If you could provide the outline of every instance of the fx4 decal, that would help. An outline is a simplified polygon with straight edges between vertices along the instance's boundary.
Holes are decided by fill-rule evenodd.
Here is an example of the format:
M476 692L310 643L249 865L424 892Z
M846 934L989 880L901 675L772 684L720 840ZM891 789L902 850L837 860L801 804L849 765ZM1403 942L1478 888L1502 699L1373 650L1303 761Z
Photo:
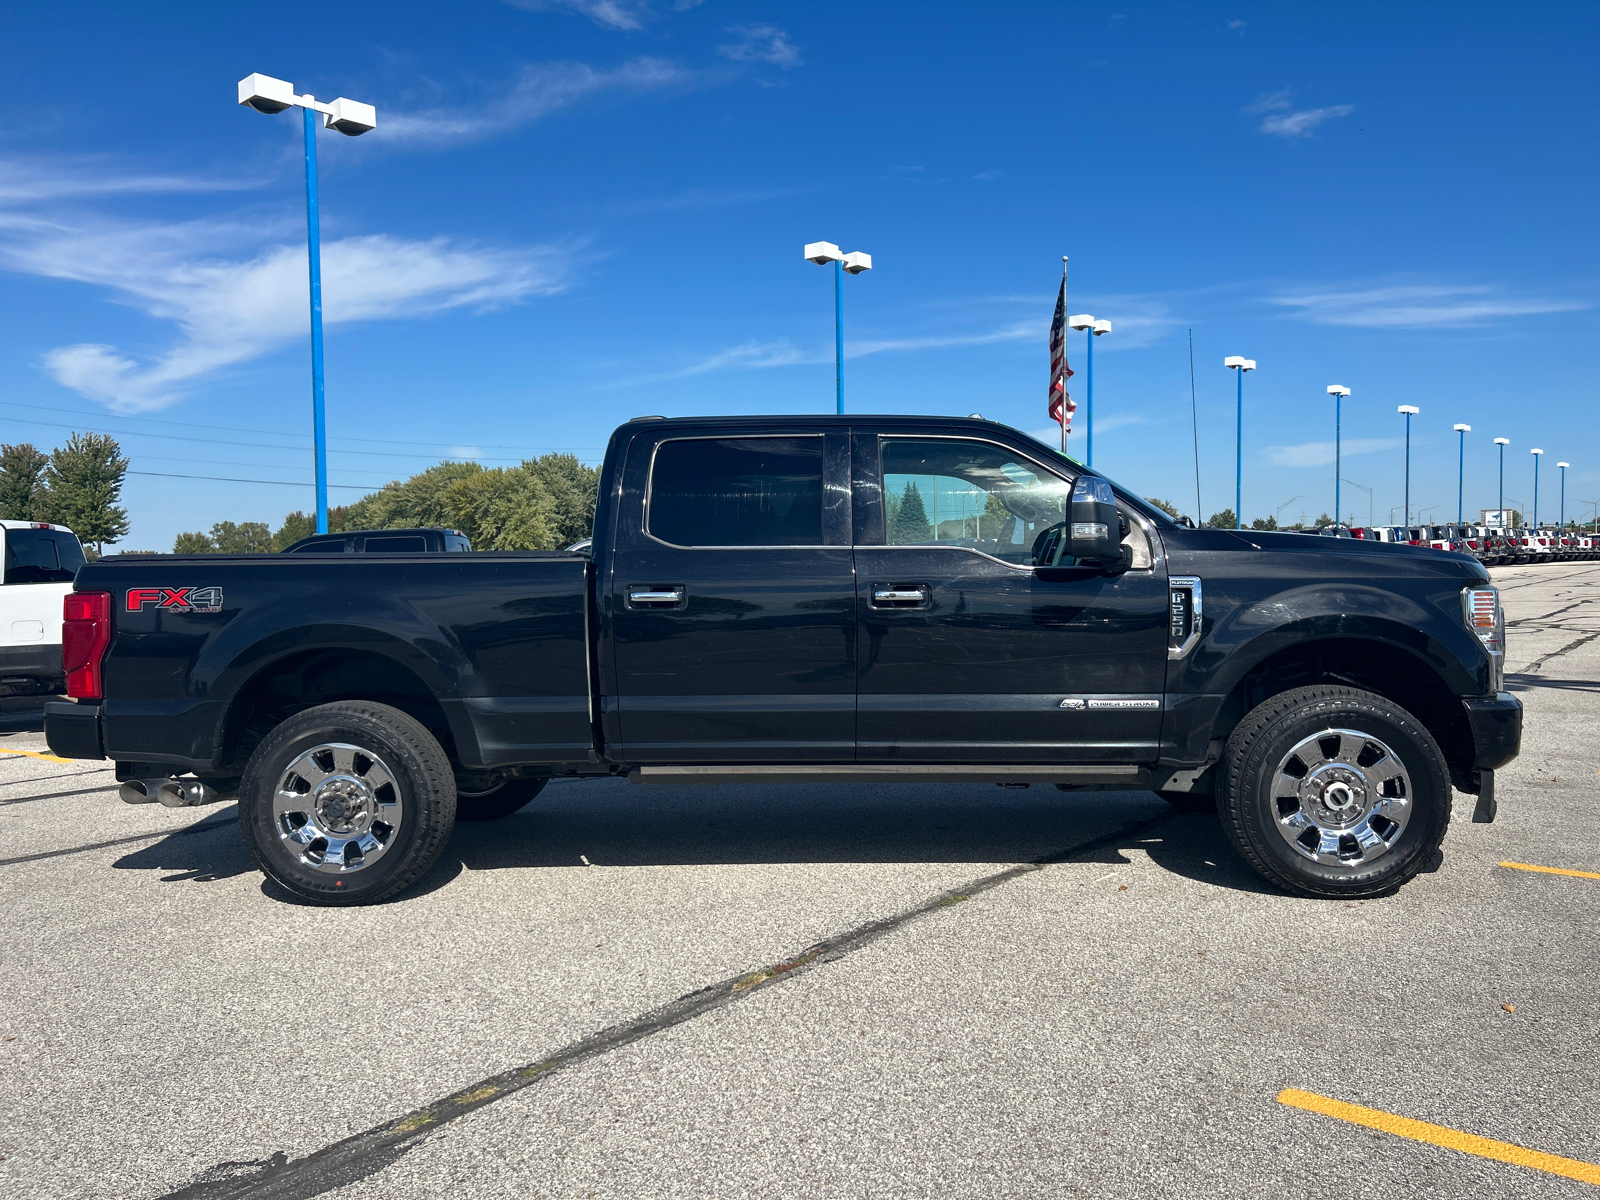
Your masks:
M126 595L126 612L138 612L153 606L159 611L171 611L205 613L215 613L221 611L224 595L220 587L189 588L151 587L129 590Z

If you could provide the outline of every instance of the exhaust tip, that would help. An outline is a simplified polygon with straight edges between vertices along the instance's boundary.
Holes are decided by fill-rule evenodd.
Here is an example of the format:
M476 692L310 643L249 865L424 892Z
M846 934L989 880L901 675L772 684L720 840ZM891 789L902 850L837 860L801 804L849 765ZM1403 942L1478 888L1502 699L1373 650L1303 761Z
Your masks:
M147 786L147 781L141 780L131 780L121 783L119 790L120 797L125 803L134 804L141 804L154 802L157 798L151 794Z

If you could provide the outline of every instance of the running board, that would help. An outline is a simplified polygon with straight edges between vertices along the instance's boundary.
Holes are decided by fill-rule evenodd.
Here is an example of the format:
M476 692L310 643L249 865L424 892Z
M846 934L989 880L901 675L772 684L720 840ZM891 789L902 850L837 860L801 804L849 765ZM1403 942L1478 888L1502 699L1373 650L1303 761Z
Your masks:
M1147 768L1130 765L1020 765L890 764L798 764L784 765L750 764L645 766L633 768L627 777L634 784L808 783L921 782L1061 783L1079 786L1107 784L1136 789L1144 787L1150 776Z

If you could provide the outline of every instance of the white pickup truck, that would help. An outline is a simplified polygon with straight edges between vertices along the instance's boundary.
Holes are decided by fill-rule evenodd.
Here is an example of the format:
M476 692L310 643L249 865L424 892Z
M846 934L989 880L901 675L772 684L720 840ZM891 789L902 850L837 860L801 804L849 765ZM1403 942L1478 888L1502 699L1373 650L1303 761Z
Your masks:
M0 522L4 537L3 573L0 577L0 695L57 694L64 690L62 659L63 598L72 590L74 576L85 560L79 540L68 527L46 523L6 520Z

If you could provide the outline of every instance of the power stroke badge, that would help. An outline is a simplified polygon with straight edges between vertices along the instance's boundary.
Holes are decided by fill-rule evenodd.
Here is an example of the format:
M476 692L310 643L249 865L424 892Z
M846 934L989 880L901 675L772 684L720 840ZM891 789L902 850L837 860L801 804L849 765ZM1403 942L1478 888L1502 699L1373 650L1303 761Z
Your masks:
M139 612L152 607L159 611L206 613L220 612L223 604L223 590L219 587L149 587L129 590L126 595L125 606L127 612Z
M1060 708L1076 711L1085 709L1102 710L1155 710L1161 708L1161 701L1157 699L1107 698L1090 699L1074 697L1067 697L1060 702Z

